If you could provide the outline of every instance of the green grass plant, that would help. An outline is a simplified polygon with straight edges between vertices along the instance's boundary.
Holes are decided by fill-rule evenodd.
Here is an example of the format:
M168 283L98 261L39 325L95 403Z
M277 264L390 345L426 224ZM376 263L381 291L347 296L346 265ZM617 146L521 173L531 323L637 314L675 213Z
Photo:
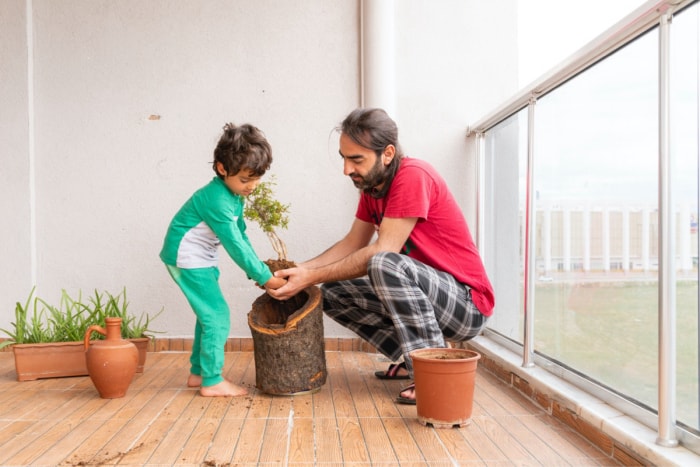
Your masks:
M58 305L53 305L36 295L34 286L24 304L17 302L15 308L15 319L10 330L0 328L9 338L0 343L0 349L8 345L20 344L82 341L88 327L92 325L105 326L107 317L118 317L122 319L122 337L128 339L133 338L148 337L150 333L157 332L150 329L150 324L163 310L153 315L143 313L137 316L129 312L126 289L115 295L108 292L95 291L85 302L82 297L82 292L79 292L77 298L73 298L63 289Z

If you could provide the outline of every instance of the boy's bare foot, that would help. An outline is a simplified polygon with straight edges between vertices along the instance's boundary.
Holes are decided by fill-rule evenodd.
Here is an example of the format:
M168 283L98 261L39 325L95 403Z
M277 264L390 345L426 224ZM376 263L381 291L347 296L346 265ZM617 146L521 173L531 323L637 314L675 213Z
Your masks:
M190 374L187 381L187 386L190 387L201 387L202 377L199 375Z
M209 397L230 397L243 396L249 394L246 388L236 385L227 380L225 380L213 386L202 386L199 391L202 396Z

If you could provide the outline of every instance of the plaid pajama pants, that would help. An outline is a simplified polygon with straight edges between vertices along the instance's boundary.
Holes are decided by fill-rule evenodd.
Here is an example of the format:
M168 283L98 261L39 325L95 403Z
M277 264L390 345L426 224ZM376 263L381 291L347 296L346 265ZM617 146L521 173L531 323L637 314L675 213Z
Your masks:
M434 347L441 348L446 347L445 340L456 341L466 341L476 336L487 320L472 302L470 288L456 280L452 275L432 268L405 255L391 252L383 252L372 257L368 264L368 275L357 279L325 283L321 287L323 295L324 313L371 344L384 355L393 361L397 361L402 356L412 377L413 370L409 352L423 348Z

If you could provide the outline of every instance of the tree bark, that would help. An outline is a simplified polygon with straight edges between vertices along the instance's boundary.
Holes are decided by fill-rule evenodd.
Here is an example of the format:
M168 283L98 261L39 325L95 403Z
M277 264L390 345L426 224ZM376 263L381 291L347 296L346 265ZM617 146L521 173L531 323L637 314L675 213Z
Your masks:
M256 387L263 392L276 395L289 395L317 390L325 383L327 375L325 357L322 303L320 289L314 286L306 288L296 296L286 301L275 300L266 293L256 299L248 316L248 323L253 336L256 377Z

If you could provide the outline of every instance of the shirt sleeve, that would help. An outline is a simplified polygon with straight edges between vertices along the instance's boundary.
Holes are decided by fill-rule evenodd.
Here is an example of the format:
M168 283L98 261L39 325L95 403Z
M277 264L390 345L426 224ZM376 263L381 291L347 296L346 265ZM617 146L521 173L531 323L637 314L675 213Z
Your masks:
M265 263L261 261L252 247L245 232L246 226L243 217L243 202L232 197L228 200L224 197L209 197L205 201L209 206L199 206L203 219L217 236L225 250L235 263L245 272L248 277L261 285L265 284L272 276L270 269Z

